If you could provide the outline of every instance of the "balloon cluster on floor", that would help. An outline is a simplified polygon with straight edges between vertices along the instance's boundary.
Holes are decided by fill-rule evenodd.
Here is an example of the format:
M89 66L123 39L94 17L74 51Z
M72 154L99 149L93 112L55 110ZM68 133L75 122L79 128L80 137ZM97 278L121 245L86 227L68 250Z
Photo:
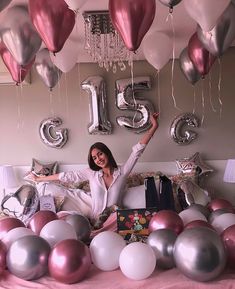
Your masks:
M51 211L39 211L35 213L26 225L18 219L11 217L1 217L0 222L0 274L7 270L12 274L24 280L35 280L48 274L60 283L70 284L80 282L89 274L92 262L98 270L109 271L120 269L124 276L132 280L142 280L148 278L155 271L161 273L155 269L167 270L175 267L183 274L193 280L202 282L214 280L224 272L226 266L235 269L235 211L232 204L228 200L216 198L205 206L198 204L193 204L179 213L169 210L163 210L156 213L150 220L148 237L126 243L123 237L116 232L108 231L98 232L91 240L91 227L87 218L78 214L67 214L59 218L57 214Z

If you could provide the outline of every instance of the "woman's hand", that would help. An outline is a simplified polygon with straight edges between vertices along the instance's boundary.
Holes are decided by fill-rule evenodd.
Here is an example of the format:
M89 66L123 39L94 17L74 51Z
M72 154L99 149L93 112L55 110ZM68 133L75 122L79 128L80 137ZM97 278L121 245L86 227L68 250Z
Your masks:
M152 125L152 127L156 130L158 126L158 120L157 122L159 115L159 113L155 112L154 113L150 115L150 121Z
M155 112L154 113L150 115L150 121L152 125L151 126L149 129L143 136L139 142L139 143L144 144L146 144L146 146L154 134L158 127L158 123L157 118L158 120L159 113Z
M38 182L39 177L33 172L32 171L30 172L26 175L24 179L35 182Z

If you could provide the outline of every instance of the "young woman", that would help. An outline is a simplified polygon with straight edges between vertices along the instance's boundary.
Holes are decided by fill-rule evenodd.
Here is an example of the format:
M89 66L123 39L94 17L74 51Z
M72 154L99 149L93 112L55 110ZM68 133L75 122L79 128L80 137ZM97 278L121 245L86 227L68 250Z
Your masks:
M89 168L77 171L65 172L49 176L36 176L31 173L30 178L36 182L60 181L63 182L73 182L77 183L85 180L89 180L90 188L91 208L90 217L95 221L98 217L105 209L114 205L121 206L123 197L127 189L126 184L127 178L134 167L137 161L145 149L146 146L154 134L158 126L157 117L158 119L158 113L153 113L150 118L152 124L149 130L145 133L137 144L133 146L132 151L127 161L122 165L118 166L111 152L107 146L100 142L93 144L89 150L88 159ZM77 202L80 201L78 195Z

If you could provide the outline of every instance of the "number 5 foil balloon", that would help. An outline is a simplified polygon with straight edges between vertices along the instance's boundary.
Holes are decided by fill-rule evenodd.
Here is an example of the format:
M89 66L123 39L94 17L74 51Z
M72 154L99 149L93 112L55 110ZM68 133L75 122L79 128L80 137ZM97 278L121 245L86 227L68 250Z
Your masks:
M136 91L141 91L150 90L151 84L150 77L145 76L143 77L137 77L133 79L133 84L131 78L125 79L121 79L116 81L116 103L117 107L121 110L131 111L135 111L135 115L132 117L122 116L117 118L116 120L119 126L124 127L133 131L136 133L140 133L146 130L150 127L149 118L150 120L150 115L154 110L152 103L144 99L138 98L136 101L135 94Z
M174 141L179 144L184 145L188 144L193 140L196 138L197 135L198 134L190 130L185 130L182 134L184 126L199 127L199 122L197 118L194 114L190 113L183 113L185 114L181 114L174 119L171 125L170 130L170 134Z
M60 118L56 117L54 118L48 118L42 121L39 128L40 136L43 142L48 146L54 148L62 148L66 143L68 139L68 130L64 128L62 129L58 129L56 128L62 124L62 120Z
M90 118L91 122L88 126L88 132L91 134L111 134L112 130L112 128L111 124L108 119L107 114L106 96L106 92L105 83L103 78L99 76L92 76L84 80L81 84L82 89L88 92L90 96L90 103L89 107L90 113Z

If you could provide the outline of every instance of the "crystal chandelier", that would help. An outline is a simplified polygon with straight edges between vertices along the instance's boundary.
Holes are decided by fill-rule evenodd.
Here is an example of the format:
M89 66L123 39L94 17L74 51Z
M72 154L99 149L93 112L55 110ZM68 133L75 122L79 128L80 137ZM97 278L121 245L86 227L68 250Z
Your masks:
M125 61L129 61L128 62L130 66L131 56L130 51L128 51L123 42L120 36L114 28L111 22L110 16L108 11L85 11L83 14L85 26L85 49L90 55L93 61L98 63L100 67L104 67L108 72L111 68L114 74L118 68L123 72L126 68Z

